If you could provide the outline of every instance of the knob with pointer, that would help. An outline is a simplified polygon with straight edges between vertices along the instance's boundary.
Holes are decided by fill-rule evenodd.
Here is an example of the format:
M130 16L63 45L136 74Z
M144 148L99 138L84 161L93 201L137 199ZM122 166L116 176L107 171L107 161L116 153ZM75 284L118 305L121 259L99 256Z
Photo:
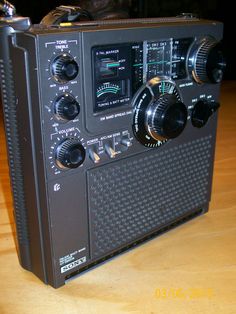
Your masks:
M75 119L79 114L80 110L80 106L79 104L73 96L69 94L63 94L56 98L54 102L54 112L57 119L65 121L69 121Z
M205 125L211 116L220 106L220 104L214 101L210 101L203 99L197 102L194 107L191 114L191 120L194 127L201 128Z
M56 57L52 64L51 69L52 74L55 80L60 83L65 83L74 79L75 79L78 74L79 70L79 67L77 63L74 59L73 57L68 54L63 54Z

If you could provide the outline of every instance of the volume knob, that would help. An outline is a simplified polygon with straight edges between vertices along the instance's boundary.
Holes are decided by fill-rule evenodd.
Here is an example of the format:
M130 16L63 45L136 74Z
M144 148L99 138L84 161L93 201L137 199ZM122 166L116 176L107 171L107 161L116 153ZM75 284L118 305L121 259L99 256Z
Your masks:
M64 83L74 79L78 75L79 69L77 62L73 59L73 57L67 54L64 54L59 56L53 61L51 70L53 75L54 79L60 83Z
M59 144L56 150L56 162L59 168L76 168L80 166L84 161L86 153L84 147L77 139L69 138Z

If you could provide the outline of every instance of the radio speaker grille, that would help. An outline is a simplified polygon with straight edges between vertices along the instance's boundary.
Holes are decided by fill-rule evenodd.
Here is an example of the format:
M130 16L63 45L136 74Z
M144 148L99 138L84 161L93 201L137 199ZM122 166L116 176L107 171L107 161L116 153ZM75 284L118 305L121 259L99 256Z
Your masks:
M116 250L172 222L207 203L209 197L212 151L211 136L203 138L161 151L157 149L119 161L88 171L88 191L90 223L91 251L92 258L97 258Z

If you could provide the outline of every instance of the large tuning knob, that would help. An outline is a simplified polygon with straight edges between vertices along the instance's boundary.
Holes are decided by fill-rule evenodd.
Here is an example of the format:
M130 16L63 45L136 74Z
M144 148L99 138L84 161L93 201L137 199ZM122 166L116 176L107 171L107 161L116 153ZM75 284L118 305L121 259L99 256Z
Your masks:
M182 102L178 100L176 96L172 94L165 93L159 97L156 101L152 102L148 107L146 113L146 117L148 132L154 139L158 140L169 139L174 138L180 135L184 129L187 121L187 110L185 106Z
M168 79L156 77L151 80L139 90L133 100L134 112L133 127L134 133L139 142L148 147L154 147L159 146L167 140L174 138L180 135L184 129L187 121L187 116L188 114L186 106L181 101L181 99L174 82Z
M77 139L69 138L60 143L56 149L56 162L57 166L63 169L64 168L76 168L80 166L84 161L86 153L84 147Z
M56 57L52 64L51 69L54 79L60 83L64 83L74 79L78 75L79 69L77 62L69 55L67 54L63 54Z
M191 50L189 58L189 68L195 81L198 83L202 83L206 82L217 83L221 82L226 65L226 63L223 55L221 43L218 42L214 39L210 37L205 37L194 44Z

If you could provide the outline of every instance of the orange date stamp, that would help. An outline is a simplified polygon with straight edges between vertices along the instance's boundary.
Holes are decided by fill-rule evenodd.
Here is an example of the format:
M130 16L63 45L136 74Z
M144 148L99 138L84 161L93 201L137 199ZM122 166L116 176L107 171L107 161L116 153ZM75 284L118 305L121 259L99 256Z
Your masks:
M214 290L211 288L192 287L188 288L179 288L181 287L173 288L174 287L168 288L163 287L161 288L157 288L155 291L155 297L158 299L180 299L184 300L205 299L210 299L214 297Z

